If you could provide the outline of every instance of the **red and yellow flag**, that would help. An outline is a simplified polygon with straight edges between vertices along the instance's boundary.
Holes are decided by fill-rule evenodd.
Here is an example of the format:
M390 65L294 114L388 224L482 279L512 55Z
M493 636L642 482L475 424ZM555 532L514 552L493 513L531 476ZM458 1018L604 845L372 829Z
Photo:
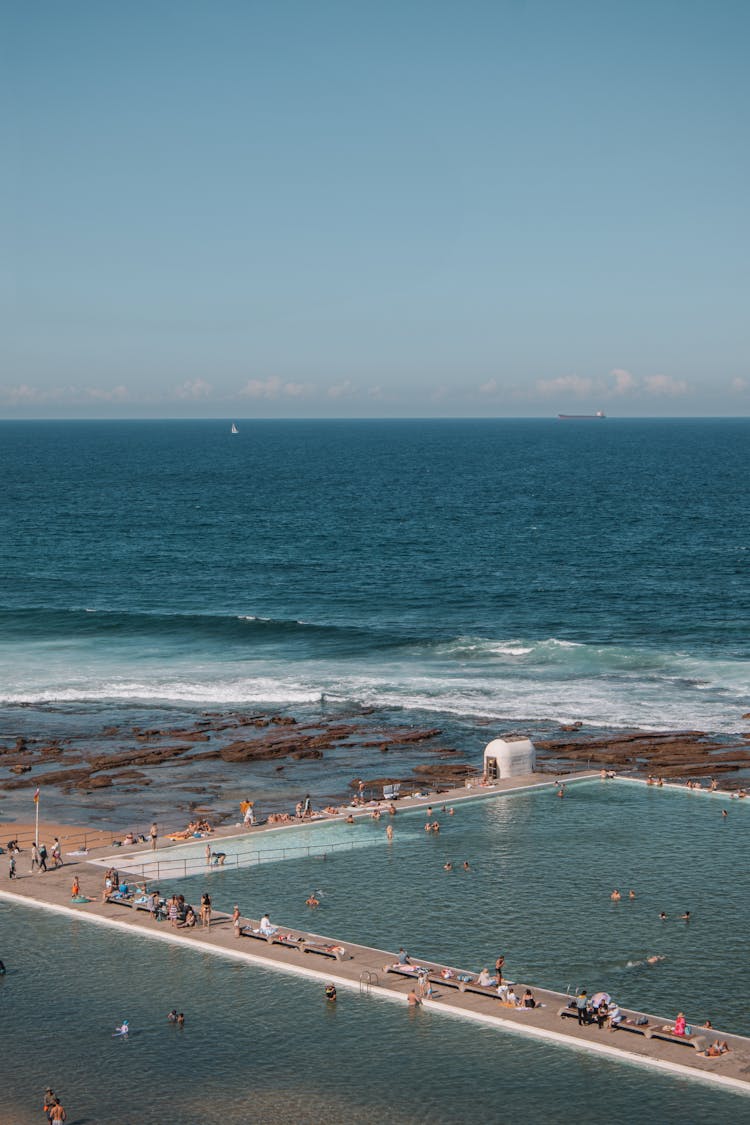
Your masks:
M33 798L35 804L39 804L39 799L40 791L39 787L37 787Z

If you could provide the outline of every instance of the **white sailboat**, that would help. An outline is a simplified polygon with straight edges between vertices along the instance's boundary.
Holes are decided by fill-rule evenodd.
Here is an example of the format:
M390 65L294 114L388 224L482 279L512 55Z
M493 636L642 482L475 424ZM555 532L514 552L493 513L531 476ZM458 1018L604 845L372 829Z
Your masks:
M236 434L239 432L237 427L236 424L232 423L231 430L231 434Z

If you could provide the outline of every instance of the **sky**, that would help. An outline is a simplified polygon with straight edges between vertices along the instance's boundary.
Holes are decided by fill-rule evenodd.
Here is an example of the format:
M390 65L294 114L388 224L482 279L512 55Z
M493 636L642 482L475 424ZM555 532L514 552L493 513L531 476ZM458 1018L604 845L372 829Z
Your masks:
M749 239L750 5L744 0L264 0L149 0L127 5L108 0L38 0L0 6L0 134L4 171L0 179L0 418L539 417L604 410L609 417L750 415Z

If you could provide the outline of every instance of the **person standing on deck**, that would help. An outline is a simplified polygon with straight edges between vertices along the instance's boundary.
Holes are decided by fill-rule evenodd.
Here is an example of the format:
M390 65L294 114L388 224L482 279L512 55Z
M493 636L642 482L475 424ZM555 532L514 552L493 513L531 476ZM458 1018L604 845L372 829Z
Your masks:
M576 1005L578 1021L579 1026L584 1025L588 1023L588 999L586 990L582 988L576 998Z
M157 847L158 831L158 827L156 822L153 822L151 826L149 835L150 837L151 849L155 851Z
M32 842L31 865L31 872L33 873L36 869L40 867L40 856L36 841Z

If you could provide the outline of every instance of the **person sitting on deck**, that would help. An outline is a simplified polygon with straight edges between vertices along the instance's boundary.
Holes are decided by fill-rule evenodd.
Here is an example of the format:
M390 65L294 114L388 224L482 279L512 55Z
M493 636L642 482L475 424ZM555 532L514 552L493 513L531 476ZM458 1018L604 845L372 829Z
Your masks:
M403 965L411 965L411 960L407 952L402 947L399 949L398 964Z
M532 1009L536 1007L537 1003L530 989L526 988L522 1001L522 1006L528 1009Z
M675 1020L674 1026L672 1029L673 1034L680 1036L684 1036L686 1033L686 1017L681 1011Z
M278 927L273 926L270 922L269 914L267 912L261 917L259 928L261 933L266 936L272 936L278 932Z
M615 1001L611 1001L609 1008L608 1015L609 1030L612 1032L616 1031L623 1019L623 1015L621 1010Z
M483 967L478 976L476 981L477 985L484 987L494 987L497 983L497 978L490 975L489 971L487 967Z
M196 916L192 907L193 906L188 906L182 926L189 928L195 927L196 923Z

